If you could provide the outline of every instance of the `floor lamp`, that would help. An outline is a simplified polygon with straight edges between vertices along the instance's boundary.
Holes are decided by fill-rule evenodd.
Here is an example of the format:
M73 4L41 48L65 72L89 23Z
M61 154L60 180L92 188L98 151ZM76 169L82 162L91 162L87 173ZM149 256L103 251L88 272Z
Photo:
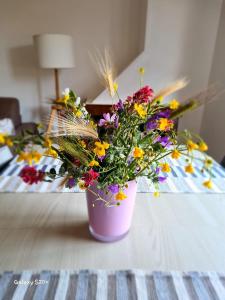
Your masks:
M72 37L68 35L58 34L40 34L33 37L36 50L40 67L46 69L53 69L54 74L55 90L55 95L56 99L60 98L59 73L60 69L74 68L74 59L73 42ZM55 113L58 111L54 108L52 108L50 118L49 124L48 125L47 134L50 132Z

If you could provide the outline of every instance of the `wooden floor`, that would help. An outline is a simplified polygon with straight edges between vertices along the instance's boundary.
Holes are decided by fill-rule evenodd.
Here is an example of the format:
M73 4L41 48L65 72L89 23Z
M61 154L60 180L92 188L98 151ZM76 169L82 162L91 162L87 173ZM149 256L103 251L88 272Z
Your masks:
M165 194L158 198L153 198L148 194L138 194L132 228L129 234L125 239L115 243L107 244L97 242L90 237L88 230L86 205L84 194L27 194L14 193L10 194L0 194L0 271L7 270L38 269L75 269L86 268L117 269L140 268L154 270L193 270L206 271L210 270L225 271L225 195L209 195Z

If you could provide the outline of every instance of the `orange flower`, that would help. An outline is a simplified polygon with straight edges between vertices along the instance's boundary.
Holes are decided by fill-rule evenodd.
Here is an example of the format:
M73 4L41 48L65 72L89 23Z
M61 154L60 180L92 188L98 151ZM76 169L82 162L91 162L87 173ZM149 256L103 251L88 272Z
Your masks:
M191 173L194 173L194 169L192 165L190 164L186 166L185 167L185 172L193 174Z

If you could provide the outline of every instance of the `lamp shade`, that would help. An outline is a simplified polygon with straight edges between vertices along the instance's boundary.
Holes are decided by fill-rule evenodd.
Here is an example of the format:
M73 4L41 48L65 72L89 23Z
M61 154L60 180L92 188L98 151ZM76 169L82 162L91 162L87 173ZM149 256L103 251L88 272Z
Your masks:
M73 42L72 37L68 35L58 34L41 34L33 36L35 48L36 48L40 67L43 68L53 69L70 68L74 68L74 61Z

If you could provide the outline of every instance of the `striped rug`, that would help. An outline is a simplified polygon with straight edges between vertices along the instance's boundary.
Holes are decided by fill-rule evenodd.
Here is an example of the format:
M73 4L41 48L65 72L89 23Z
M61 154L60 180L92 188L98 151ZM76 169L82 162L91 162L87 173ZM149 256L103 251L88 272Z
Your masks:
M170 158L165 159L171 165L171 173L161 175L169 176L168 177L166 182L160 185L160 192L165 193L225 193L225 169L221 167L218 163L214 161L212 172L213 187L210 191L201 184L208 179L208 174L201 172L202 164L197 160L192 163L195 169L195 174L188 174L184 172L184 167L187 163L184 157L178 160L174 160ZM26 166L22 163L17 163L15 158L7 168L0 175L0 192L73 192L83 192L77 187L70 189L64 187L60 187L61 179L57 180L52 183L43 182L36 185L36 184L31 186L24 183L18 175L23 167ZM61 163L59 160L54 160L49 157L42 157L41 161L35 166L36 168L44 171L48 171L53 167L55 167L56 171L59 170ZM146 177L138 178L138 192L154 192L154 187Z
M0 299L27 300L50 300L54 299L59 300L95 300L154 300L188 300L192 299L197 300L225 300L225 273L221 274L209 272L208 273L190 272L186 273L170 272L166 273L160 272L155 272L151 273L138 270L120 271L95 271L83 270L77 272L71 271L49 272L51 271L33 272L25 271L21 273L4 272L0 277Z

